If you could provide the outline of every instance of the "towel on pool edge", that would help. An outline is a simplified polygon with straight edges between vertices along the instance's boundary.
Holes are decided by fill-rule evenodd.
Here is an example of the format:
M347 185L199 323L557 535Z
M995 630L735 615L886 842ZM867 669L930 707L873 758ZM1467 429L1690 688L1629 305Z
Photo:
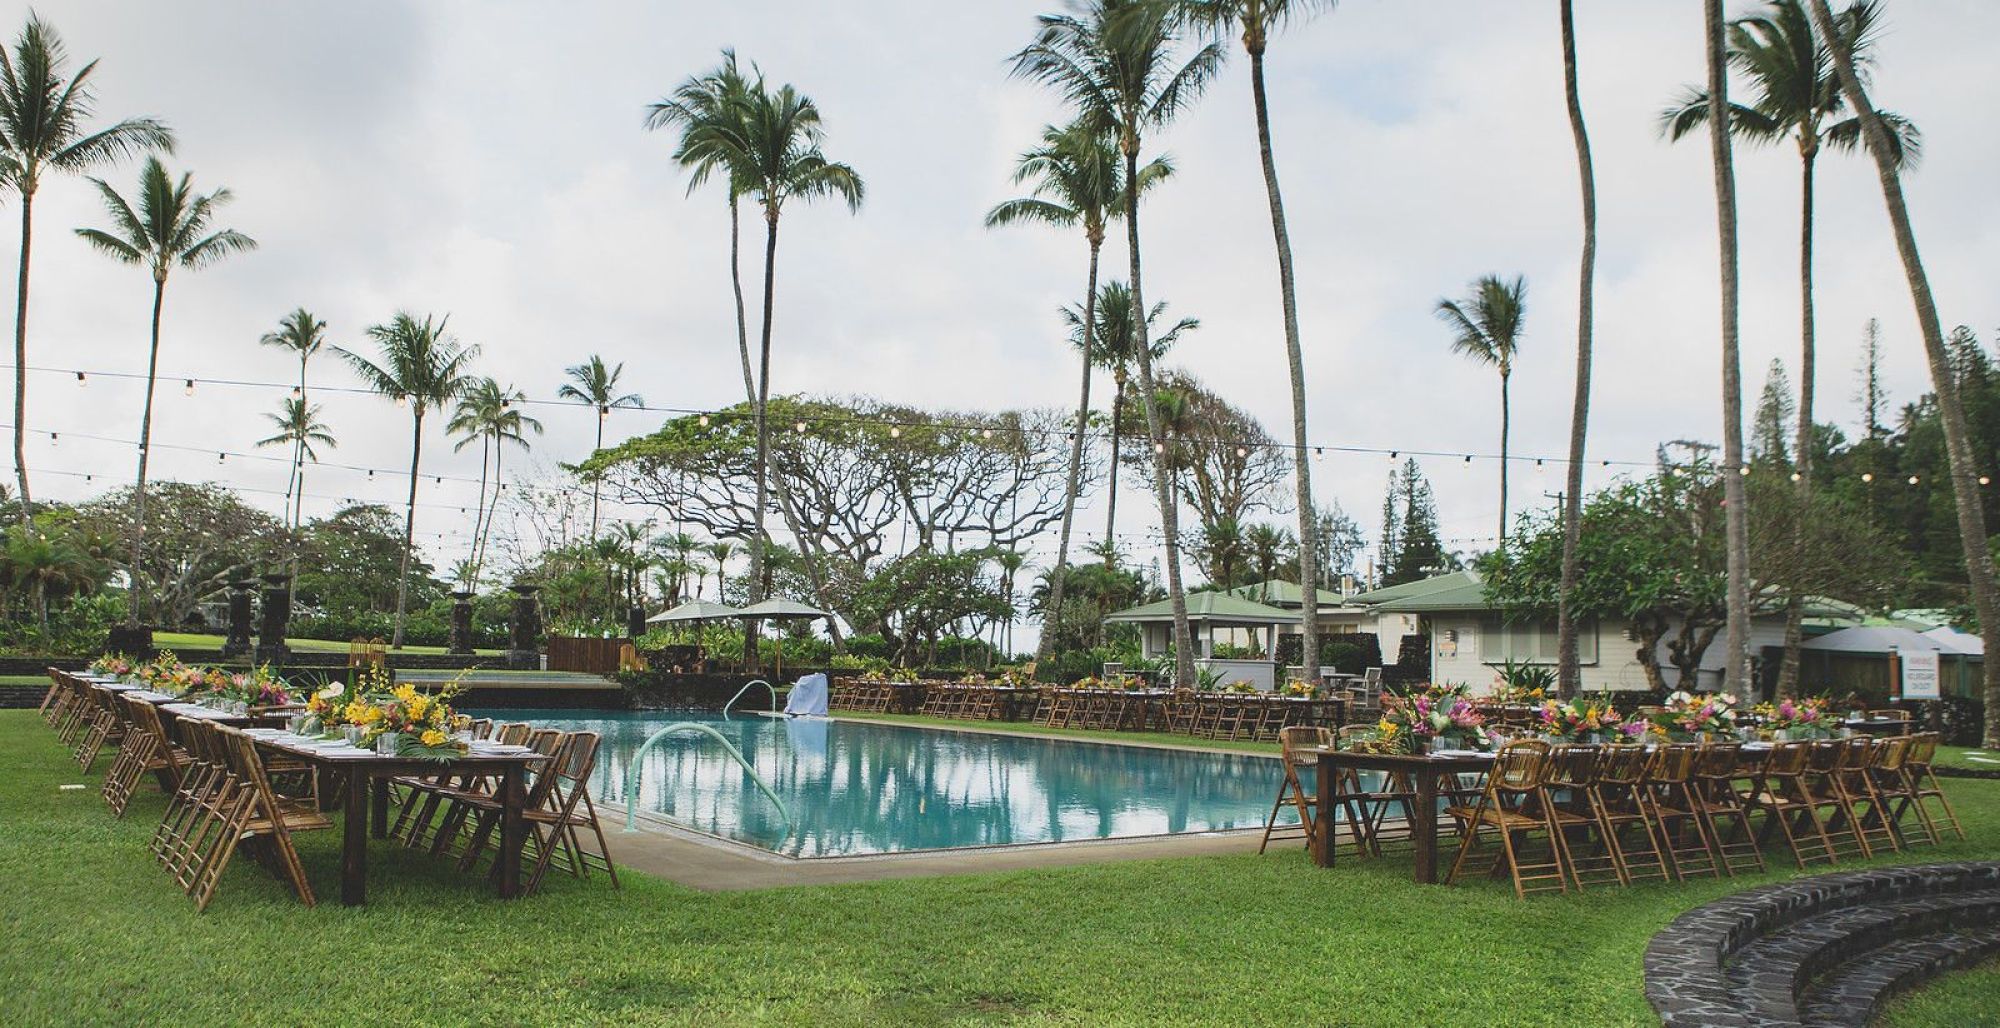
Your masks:
M788 716L827 716L828 676L823 673L814 673L802 677L794 683L788 696L785 712Z

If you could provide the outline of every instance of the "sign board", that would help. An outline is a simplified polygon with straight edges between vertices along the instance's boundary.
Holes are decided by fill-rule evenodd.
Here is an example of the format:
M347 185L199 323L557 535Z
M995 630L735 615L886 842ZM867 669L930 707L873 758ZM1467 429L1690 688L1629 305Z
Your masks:
M1901 665L1901 696L1906 700L1940 699L1940 670L1939 653L1933 652L1902 652L1898 654Z

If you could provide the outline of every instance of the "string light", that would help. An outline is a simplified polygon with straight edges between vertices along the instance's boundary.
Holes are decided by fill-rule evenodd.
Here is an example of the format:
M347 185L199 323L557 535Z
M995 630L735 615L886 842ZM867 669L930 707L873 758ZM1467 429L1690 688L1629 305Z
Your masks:
M1235 455L1239 458L1245 458L1248 454L1247 448L1239 445L1235 450Z
M1739 475L1742 477L1748 477L1751 471L1750 467L1747 465L1743 465L1738 467Z
M802 434L806 431L806 422L802 420L794 423L795 433Z
M1908 484L1913 486L1918 485L1920 480L1918 476L1912 474L1908 479Z
M1872 483L1874 479L1874 475L1869 472L1864 472L1861 477L1861 480L1865 483Z
M401 394L394 397L394 405L399 408L404 408L407 403L407 398Z
M1789 476L1791 481L1798 482L1802 480L1802 476L1801 473L1794 471Z
M191 377L185 381L184 390L185 395L189 396L193 396L195 392L195 382Z
M290 389L290 396L294 399L301 399L303 394L299 386L294 385Z
M80 388L87 384L87 377L85 372L80 370L75 373L76 380Z
M1978 477L1978 484L1982 486L1990 485L1990 477L1983 475Z
M707 428L710 426L710 416L705 413L700 416L699 421L701 428Z
M901 426L891 426L890 431L891 438L901 438ZM1074 433L1066 433L1066 438L1074 439Z

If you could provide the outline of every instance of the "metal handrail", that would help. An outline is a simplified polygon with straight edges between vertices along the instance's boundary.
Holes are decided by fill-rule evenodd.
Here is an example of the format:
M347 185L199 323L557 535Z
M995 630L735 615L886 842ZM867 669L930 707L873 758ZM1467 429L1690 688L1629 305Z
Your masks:
M645 753L668 736L680 732L694 732L708 735L723 745L725 750L747 773L758 788L777 808L788 830L792 822L788 808L729 740L713 728L705 724L682 722L669 725L654 733L631 757L626 775L624 798L626 810L625 832L635 831L639 778Z
M723 708L723 716L726 720L730 710L736 701L755 686L760 684L765 686L770 693L772 713L778 712L779 706L774 686L766 680L760 679L754 679L744 685Z

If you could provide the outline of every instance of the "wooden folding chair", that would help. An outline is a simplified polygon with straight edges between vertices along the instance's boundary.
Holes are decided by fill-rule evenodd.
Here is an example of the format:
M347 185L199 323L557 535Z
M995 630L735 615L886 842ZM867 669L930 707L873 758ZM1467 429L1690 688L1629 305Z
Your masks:
M1550 745L1539 740L1519 740L1505 744L1497 754L1478 803L1471 807L1452 805L1445 811L1463 826L1464 836L1446 883L1457 883L1472 852L1479 847L1482 832L1489 829L1498 836L1499 850L1491 870L1496 874L1503 863L1511 877L1518 898L1524 898L1531 892L1568 892L1570 883L1561 856L1558 830L1549 810L1540 803L1549 757ZM1538 832L1547 839L1549 850L1545 860L1528 848L1529 837Z
M63 700L67 693L61 672L54 668L48 668L47 673L50 680L50 685L41 702L38 712L48 726L52 728L56 725L63 705Z
M149 847L162 868L191 896L203 877L204 869L239 844L239 828L236 822L244 786L233 770L218 728L208 722L190 722L183 735L190 761L170 795L168 805ZM198 911L205 904L198 900Z
M86 684L86 693L89 700L88 725L73 754L83 772L89 773L102 750L107 745L115 747L122 742L125 721L114 710L111 692L100 687Z
M1922 810L1916 795L1916 790L1907 773L1907 759L1916 740L1914 736L1903 735L1886 738L1876 747L1874 758L1868 769L1888 829L1893 832L1901 846L1907 847L1920 840L1936 846L1942 841L1935 827ZM1903 823L1914 810L1918 815L1918 825L1924 830L1921 836L1913 835Z
M151 704L143 701L127 701L125 705L131 725L127 732L128 746L134 749L134 761L128 762L121 760L106 777L100 792L116 817L122 817L140 778L147 774L155 774L163 792L170 795L179 785L181 774L190 761L189 755L168 736L156 710ZM133 734L149 737L150 743L130 741ZM121 758L125 756L125 747L121 747Z
M456 796L461 813L459 824L471 826L471 833L458 863L459 870L472 870L498 825L501 812L501 798L492 790ZM549 808L549 797L558 779L552 769L562 763L564 750L569 740L569 734L554 729L538 729L531 735L528 745L536 752L552 759L530 771L532 777L527 786L523 810L543 810Z
M1766 839L1775 828L1783 836L1799 870L1805 870L1811 861L1838 862L1834 846L1819 815L1819 806L1806 777L1814 743L1803 741L1788 741L1774 744L1752 791L1742 797L1749 814L1763 813L1765 821L1759 840Z
M1597 772L1585 790L1591 810L1605 830L1604 841L1621 882L1627 885L1644 878L1656 878L1663 882L1673 880L1651 817L1646 816L1646 780L1653 770L1654 752L1640 746L1607 746L1598 758Z
M1880 743L1868 736L1855 736L1844 741L1843 759L1833 782L1852 821L1856 836L1866 857L1882 852L1895 852L1901 849L1900 838L1889 821L1882 797L1875 787L1873 771L1879 758Z
M605 835L589 795L588 780L594 768L600 744L598 733L579 732L569 735L556 762L546 773L553 779L544 807L524 810L524 819L528 824L537 849L536 862L524 886L525 893L537 890L558 849L565 854L572 875L585 878L592 865L608 873L614 888L619 888ZM579 830L587 828L596 836L597 848L594 853L581 845Z
M210 729L238 785L232 800L223 808L225 838L221 846L197 868L189 893L201 912L210 903L235 852L245 844L253 846L253 856L289 885L304 905L311 908L316 900L290 835L294 832L332 828L332 821L316 810L278 795L271 788L252 738L232 728L217 726Z
M1808 744L1808 760L1803 778L1808 795L1836 860L1845 859L1865 859L1871 855L1868 841L1862 837L1851 799L1843 787L1844 770L1851 752L1845 739L1815 740Z
M1642 789L1646 812L1656 830L1669 866L1677 880L1685 881L1698 876L1722 877L1723 872L1702 817L1693 779L1694 764L1699 752L1698 743L1674 743L1660 750Z
M1581 891L1590 885L1628 885L1611 841L1612 829L1590 801L1590 790L1597 780L1603 757L1602 747L1561 743L1551 747L1538 801L1554 824L1558 853L1572 883ZM1595 848L1590 848L1594 836Z
M1309 848L1314 844L1316 820L1319 812L1318 797L1303 784L1301 772L1316 778L1317 755L1305 751L1311 748L1331 748L1335 743L1334 733L1323 728L1290 727L1282 730L1277 737L1281 747L1282 776L1272 810L1268 816L1259 851L1263 854L1272 838L1302 838ZM1294 808L1299 819L1297 825L1280 825L1278 815L1288 803Z
M1928 824L1948 826L1962 841L1966 838L1958 818L1951 807L1934 770L1935 753L1941 742L1941 735L1935 731L1915 734L1905 764L1905 774L1910 780L1918 811ZM1925 801L1935 799L1942 813L1933 816L1927 809Z
M1744 761L1741 744L1731 742L1712 742L1702 745L1696 757L1692 773L1692 789L1697 815L1702 821L1722 871L1732 878L1739 871L1765 872L1766 865L1746 807L1735 783L1743 776Z

